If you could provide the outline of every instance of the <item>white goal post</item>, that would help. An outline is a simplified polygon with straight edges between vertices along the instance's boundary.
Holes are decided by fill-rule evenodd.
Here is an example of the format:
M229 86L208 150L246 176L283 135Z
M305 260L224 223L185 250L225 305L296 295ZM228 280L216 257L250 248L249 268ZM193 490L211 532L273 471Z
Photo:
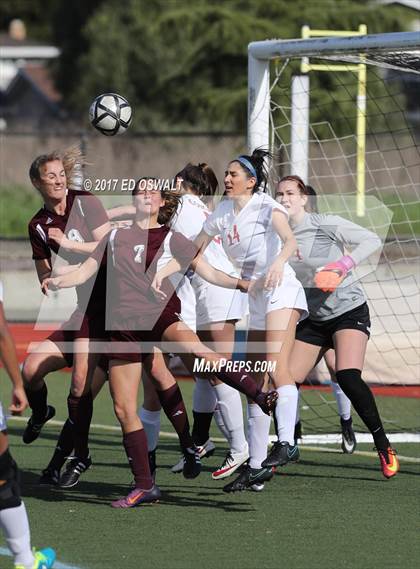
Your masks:
M257 148L269 149L273 155L270 171L272 186L285 174L297 174L317 191L320 212L341 215L376 232L383 242L382 252L371 272L360 277L371 310L372 330L364 370L364 380L374 385L419 386L420 346L420 299L418 282L420 222L417 211L420 197L420 109L417 95L420 83L420 36L418 32L409 32L363 35L362 24L357 32L310 30L316 37L287 40L268 40L249 43L248 51L248 153ZM405 424L396 426L393 409L389 411L389 429L400 432L418 430L418 422L403 399ZM316 400L316 412L322 413L330 402ZM329 377L325 369L319 377L327 381ZM360 80L360 70L364 66L366 73ZM327 431L331 426L325 421Z
M397 33L375 34L363 36L339 37L329 37L305 39L281 40L277 39L253 42L248 45L248 146L249 152L258 147L269 147L270 83L270 60L277 58L297 58L313 56L359 62L361 53L375 52L375 54L396 54L410 52L418 58L416 63L409 67L409 71L420 72L420 41L418 32L401 32ZM407 65L398 65L398 60L385 58L384 64L388 67L406 71ZM364 62L370 63L368 56Z

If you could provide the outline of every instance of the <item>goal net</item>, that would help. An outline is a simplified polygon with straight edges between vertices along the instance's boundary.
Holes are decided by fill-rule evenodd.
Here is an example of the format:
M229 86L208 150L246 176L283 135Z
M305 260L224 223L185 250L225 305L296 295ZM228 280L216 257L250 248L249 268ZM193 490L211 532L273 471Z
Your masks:
M420 164L418 141L420 137L420 109L418 98L420 83L420 49L417 33L386 34L254 42L249 45L249 92L248 143L250 152L257 147L270 148L273 155L271 190L282 176L296 173L316 190L318 211L341 215L376 232L384 242L381 253L360 278L371 310L372 333L367 352L363 378L375 388L386 429L391 433L405 433L397 440L420 441L419 398L420 388L419 345L419 258L418 239L420 232L419 208ZM305 434L337 432L339 423L334 398L328 388L314 390L303 388L301 392L301 417ZM331 376L321 364L305 383L327 384ZM364 431L363 424L353 414L357 430Z

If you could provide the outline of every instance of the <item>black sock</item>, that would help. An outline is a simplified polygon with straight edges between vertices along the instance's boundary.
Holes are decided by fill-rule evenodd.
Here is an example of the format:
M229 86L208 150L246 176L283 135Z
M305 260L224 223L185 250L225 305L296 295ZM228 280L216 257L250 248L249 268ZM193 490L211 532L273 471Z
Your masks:
M41 423L45 419L47 412L47 399L48 391L46 385L44 381L42 388L35 391L25 387L25 390L35 423Z
M363 380L361 376L361 371L357 369L347 369L336 372L337 381L343 391L350 400L354 408L362 420L373 436L376 447L380 450L385 450L389 447L389 442L384 431L374 397L369 387Z
M91 391L78 398L70 393L67 400L69 416L73 429L73 441L75 456L84 459L89 456L88 440L90 424L93 410L93 400Z
M210 436L209 433L210 426L214 412L206 413L193 411L194 422L193 423L192 435L195 445L201 446L206 443Z
M74 441L73 425L69 419L67 419L63 426L52 458L49 463L47 468L56 470L60 470L64 464L67 458L71 453L73 451Z

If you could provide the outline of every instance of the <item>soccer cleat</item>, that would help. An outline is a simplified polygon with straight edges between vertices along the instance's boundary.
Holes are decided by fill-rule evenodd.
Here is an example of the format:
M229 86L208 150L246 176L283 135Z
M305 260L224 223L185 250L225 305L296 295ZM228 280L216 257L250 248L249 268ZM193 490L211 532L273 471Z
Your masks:
M299 421L295 424L294 435L294 442L296 446L300 440L302 440L303 433L302 435L302 426L301 421Z
M342 441L341 446L343 453L348 454L352 454L356 447L357 443L354 431L352 425L352 419L344 420L340 417L342 436Z
M34 559L35 557L34 563L31 569L51 569L53 566L56 558L56 554L54 550L50 548L45 548L45 549L34 551ZM15 569L25 569L24 565L19 564L15 565Z
M381 468L383 474L387 479L391 478L397 474L399 470L399 463L397 455L395 450L390 446L385 450L376 449L380 458Z
M281 466L285 465L289 462L294 462L298 461L299 457L299 450L297 445L291 445L287 442L278 442L280 441L274 443L266 459L261 463L262 467L266 467L271 468L277 466Z
M222 465L217 468L212 474L212 479L217 480L225 478L231 475L241 466L248 460L249 456L248 446L245 451L241 453L233 453L230 451L227 453Z
M230 493L250 489L254 489L254 491L261 491L264 486L264 482L271 480L273 473L271 468L252 469L248 464L242 470L238 477L232 482L223 487L223 492Z
M35 423L33 419L33 414L29 419L26 427L23 433L22 437L24 444L29 444L36 440L39 436L42 428L45 424L48 421L54 417L56 412L53 406L47 405L47 412L44 420L39 423Z
M158 486L154 485L150 490L143 490L139 488L135 488L125 497L118 500L112 502L111 505L114 508L129 508L138 506L142 504L153 503L158 502L161 497L161 492Z
M197 451L198 449L200 459L205 458L212 456L216 448L213 442L209 439L202 445L197 445ZM174 473L178 473L183 471L185 459L183 454L178 462L170 469Z
M197 477L201 471L201 462L199 454L199 451L197 447L188 448L183 451L184 456L183 473L184 478L189 479L193 479Z
M60 478L60 470L48 467L43 470L41 475L39 479L39 485L44 486L57 486Z
M62 488L70 488L75 486L79 481L81 474L90 468L92 462L90 457L83 459L77 457L73 457L67 462L65 470L61 476L59 482L59 486Z
M259 392L255 399L255 403L258 404L265 414L270 415L270 412L274 410L275 408L278 397L277 391L274 390L266 392Z

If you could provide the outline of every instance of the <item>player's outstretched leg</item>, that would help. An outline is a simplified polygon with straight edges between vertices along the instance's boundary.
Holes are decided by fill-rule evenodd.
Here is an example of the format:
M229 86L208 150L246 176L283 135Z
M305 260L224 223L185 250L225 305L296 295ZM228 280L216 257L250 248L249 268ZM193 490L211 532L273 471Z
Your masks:
M395 451L391 446L383 427L376 404L374 397L369 387L362 379L360 369L352 368L350 369L343 369L336 372L337 380L342 389L352 403L354 408L366 426L372 434L379 457L380 461L381 471L386 478L390 478L396 475L399 470L399 462Z

